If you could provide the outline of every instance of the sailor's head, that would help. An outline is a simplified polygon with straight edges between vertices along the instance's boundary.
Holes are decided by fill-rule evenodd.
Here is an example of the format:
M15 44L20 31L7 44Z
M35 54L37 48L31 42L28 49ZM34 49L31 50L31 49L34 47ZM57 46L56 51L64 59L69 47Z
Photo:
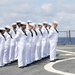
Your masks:
M13 23L12 25L13 29L16 29L16 23Z
M50 29L52 25L51 23L48 23L47 27Z
M57 21L53 21L53 24L52 24L55 29L58 25L58 22Z
M43 22L44 27L47 27L48 23L49 22L44 21L46 22Z
M27 23L28 25L33 22L30 20L28 20Z
M33 25L33 29L37 28L36 27L36 23L34 21Z
M19 28L21 27L21 21L17 21L16 23Z
M6 32L10 32L10 28L11 30L10 26L5 26L5 28Z
M21 22L21 25L22 29L26 29L26 23L25 22Z
M38 28L41 29L43 25L42 23L38 23Z
M4 27L0 28L0 33L3 34L5 33L5 29L3 28Z
M31 23L28 25L29 29L33 29L34 24L32 23Z

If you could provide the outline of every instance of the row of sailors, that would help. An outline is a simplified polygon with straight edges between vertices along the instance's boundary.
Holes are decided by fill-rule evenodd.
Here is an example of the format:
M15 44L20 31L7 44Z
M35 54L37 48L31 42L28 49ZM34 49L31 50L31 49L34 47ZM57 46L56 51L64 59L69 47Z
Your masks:
M56 28L58 24L57 21L54 21L52 24L52 26L46 22L42 23L44 24L40 23L39 22L38 27L36 27L36 24L31 22L32 21L28 21L27 24L24 22L17 21L19 22L12 24L12 28L11 30L10 26L6 26L5 28L0 28L0 67L1 67L5 66L14 61L18 59L18 66L19 68L23 68L28 65L34 62L34 61L41 60L41 59L46 57L50 55L50 61L55 61L56 59L56 50L58 38L58 32Z

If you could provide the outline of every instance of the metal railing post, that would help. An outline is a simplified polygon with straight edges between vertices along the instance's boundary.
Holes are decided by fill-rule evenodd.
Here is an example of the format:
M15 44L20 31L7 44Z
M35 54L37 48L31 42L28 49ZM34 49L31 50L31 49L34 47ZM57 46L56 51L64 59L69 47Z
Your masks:
M66 33L66 38L65 36L66 40L63 41L63 42L67 42L64 44L73 44L74 43L75 44L73 40L72 39L72 33L70 32L75 32L75 30L68 30L64 31L60 31L58 32L62 32ZM62 41L60 38L60 42L62 45ZM75 37L74 34L73 36Z
M69 29L68 33L69 39L69 44L72 44L71 39L71 31Z
M69 44L68 35L68 31L66 31L67 40L67 44Z

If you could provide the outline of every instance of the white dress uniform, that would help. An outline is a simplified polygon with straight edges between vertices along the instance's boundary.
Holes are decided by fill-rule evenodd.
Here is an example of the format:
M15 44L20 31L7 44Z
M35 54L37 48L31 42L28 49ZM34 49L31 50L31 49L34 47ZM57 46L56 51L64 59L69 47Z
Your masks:
M16 45L15 52L15 60L19 59L18 58L18 41L16 41ZM16 33L22 28L17 27L16 32Z
M56 59L56 50L58 38L58 34L54 28L53 25L49 31L50 44L50 61L52 61Z
M48 51L48 42L47 44L48 33L45 27L43 25L42 31L43 35L42 39L42 43L41 54L42 58L47 57Z
M10 33L12 37L11 42L10 49L9 58L10 62L14 61L15 59L15 54L16 42L15 40L16 30L14 31L12 28L10 32Z
M4 34L6 38L5 45L4 56L3 60L4 64L6 64L10 63L9 56L10 49L11 39L10 35L6 32Z
M36 30L38 35L37 36L38 41L37 39L36 44L35 55L35 61L42 59L41 58L41 48L42 44L41 46L42 35L43 36L40 30L38 29Z
M4 53L5 45L5 38L3 37L1 33L0 34L0 67L2 67L4 65L3 60Z
M35 49L34 45L35 46L33 42L33 38L34 34L33 36L33 30L31 30L33 29L29 30L31 34L30 39L31 37L31 43L30 41L31 49L31 63L33 63L35 58L35 51L34 47Z
M50 39L48 36L47 41L48 48L47 55L48 57L50 54L50 41L49 43ZM49 32L49 30L51 29L47 28ZM49 37L49 34L48 35Z
M26 55L25 57L26 53L26 41L27 37L21 29L19 30L18 31L15 37L16 41L18 41L18 67L26 66L27 64Z
M31 60L31 56L32 44L32 39L31 32L28 30L26 30L27 34L27 41L26 46L27 58L27 64L31 64L32 63Z
M32 40L32 44L31 57L31 62L34 62L35 60L35 52L36 48L37 36L38 35L36 31L36 29L34 30L32 30L33 36Z

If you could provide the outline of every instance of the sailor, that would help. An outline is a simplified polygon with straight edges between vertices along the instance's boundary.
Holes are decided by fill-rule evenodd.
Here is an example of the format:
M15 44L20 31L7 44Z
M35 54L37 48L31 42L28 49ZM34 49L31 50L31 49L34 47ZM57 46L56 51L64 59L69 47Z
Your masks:
M48 53L48 45L47 40L49 32L47 28L47 26L48 22L44 22L43 24L42 31L43 35L42 40L42 45L41 54L42 58L49 56L47 55Z
M10 62L9 58L10 46L12 37L10 33L10 26L6 26L5 28L6 32L4 34L6 38L5 45L4 56L3 61L5 65L3 66L7 66Z
M19 59L18 58L18 40L16 43L15 54L15 60ZM21 28L21 21L20 20L16 22L17 27L16 30L16 34Z
M36 44L38 40L37 41L38 38L37 37L38 35L36 29L36 23L32 23L33 25L32 34L33 32L32 44L33 42L32 46L33 50L32 51L32 55L31 53L32 57L32 62L36 61L35 60L35 56Z
M47 54L49 57L50 53L50 41L49 43L50 39L49 36L47 40L48 46L48 54ZM51 23L48 23L47 27L48 31L49 31L52 25ZM48 35L49 35L49 34L48 33Z
M12 28L10 32L10 33L12 36L10 48L9 58L11 63L15 60L15 53L16 43L15 39L16 31L16 23L14 23L12 24Z
M34 43L33 42L34 40L33 39L35 35L36 37L36 33L34 36L33 32L33 29L34 23L30 23L29 25L30 29L29 30L31 34L31 44L30 42L31 46L31 63L33 63L35 58L35 54Z
M28 26L28 29L26 30L27 32L27 39L26 48L27 52L26 50L27 54L27 63L29 66L32 62L32 58L31 60L32 56L31 58L33 48L32 47L33 42L32 44L33 35L32 31L33 27L33 24L31 22Z
M21 68L25 68L23 67L27 65L27 62L25 58L26 58L25 54L26 56L26 41L27 35L25 30L26 28L26 23L24 22L21 23L21 28L17 33L15 37L16 41L18 41L18 67Z
M42 47L41 42L43 34L41 30L43 25L42 23L38 23L38 28L36 30L38 35L37 36L36 46L35 53L35 61L41 60L41 45Z
M2 68L4 66L3 59L4 54L5 44L6 39L4 35L5 31L5 29L4 28L0 28L0 68Z
M54 21L51 28L50 28L49 32L50 44L50 62L52 62L56 61L56 50L58 39L58 32L56 28L58 26L58 22L56 21Z

